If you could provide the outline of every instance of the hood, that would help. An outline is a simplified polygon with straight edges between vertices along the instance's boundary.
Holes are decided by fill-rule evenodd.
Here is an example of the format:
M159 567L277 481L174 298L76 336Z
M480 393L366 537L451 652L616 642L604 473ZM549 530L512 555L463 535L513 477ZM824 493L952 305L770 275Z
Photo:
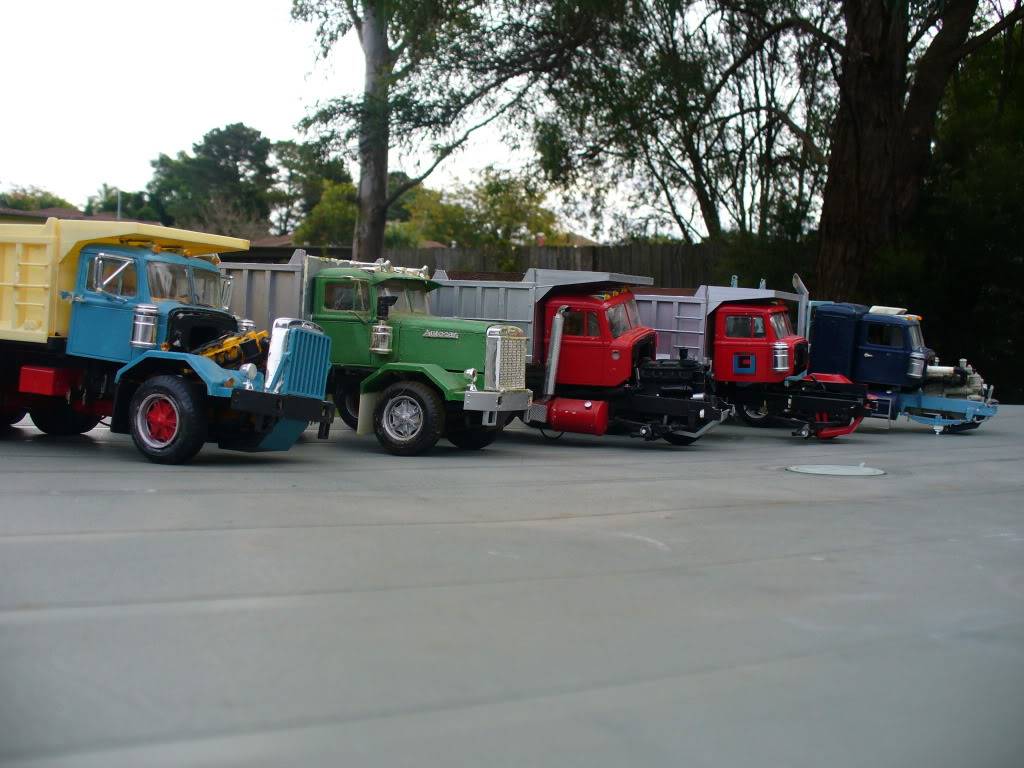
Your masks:
M419 315L398 314L388 318L397 338L398 358L403 361L439 365L447 370L461 372L470 367L484 371L486 356L486 330L496 323Z

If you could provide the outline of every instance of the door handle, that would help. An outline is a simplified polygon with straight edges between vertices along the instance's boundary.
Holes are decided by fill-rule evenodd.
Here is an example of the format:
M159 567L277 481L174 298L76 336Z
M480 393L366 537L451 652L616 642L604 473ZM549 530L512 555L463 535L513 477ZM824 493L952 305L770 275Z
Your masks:
M866 358L873 358L873 354L869 352L865 352L863 356Z

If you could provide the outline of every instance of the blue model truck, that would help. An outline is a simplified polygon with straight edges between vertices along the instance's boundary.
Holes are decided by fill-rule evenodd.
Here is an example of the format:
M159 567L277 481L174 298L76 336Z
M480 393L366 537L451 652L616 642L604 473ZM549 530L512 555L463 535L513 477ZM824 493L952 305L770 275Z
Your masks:
M810 370L841 374L856 382L867 384L876 406L868 417L887 419L890 423L901 415L931 428L938 434L972 430L996 414L998 403L993 398L994 390L963 358L954 366L940 365L934 351L926 347L921 328L921 318L901 308L844 303L816 302L812 308L810 323Z
M312 421L320 424L320 437L326 437L335 409L324 397L330 362L330 340L316 325L300 320L278 319L271 335L227 312L230 284L217 270L218 252L247 250L247 241L136 222L50 219L44 224L0 224L0 429L7 429L28 414L37 428L51 435L85 434L108 416L112 432L130 433L138 450L155 463L189 462L208 440L224 448L248 451L287 450Z

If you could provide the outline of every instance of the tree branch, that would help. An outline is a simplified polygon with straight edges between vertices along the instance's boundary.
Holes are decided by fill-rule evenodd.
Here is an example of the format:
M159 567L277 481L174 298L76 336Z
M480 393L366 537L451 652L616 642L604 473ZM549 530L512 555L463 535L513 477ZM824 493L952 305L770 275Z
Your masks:
M1024 8L1019 5L998 22L983 32L966 41L954 54L958 60L965 58L983 46L999 33L1013 26L1024 18Z
M466 143L472 134L491 123L504 114L523 99L536 80L532 78L529 83L524 86L516 96L486 118L466 129L458 139L438 149L433 162L424 172L399 185L385 200L385 208L390 207L406 192L423 182L443 161Z

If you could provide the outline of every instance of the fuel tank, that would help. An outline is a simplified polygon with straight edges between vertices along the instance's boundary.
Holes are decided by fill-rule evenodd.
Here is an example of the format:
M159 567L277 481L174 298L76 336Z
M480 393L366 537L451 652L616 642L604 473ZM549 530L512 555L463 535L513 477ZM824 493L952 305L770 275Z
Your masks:
M602 435L607 432L609 416L609 410L607 401L595 400L584 400L556 397L549 402L547 411L548 425L550 429L557 431L598 435Z

